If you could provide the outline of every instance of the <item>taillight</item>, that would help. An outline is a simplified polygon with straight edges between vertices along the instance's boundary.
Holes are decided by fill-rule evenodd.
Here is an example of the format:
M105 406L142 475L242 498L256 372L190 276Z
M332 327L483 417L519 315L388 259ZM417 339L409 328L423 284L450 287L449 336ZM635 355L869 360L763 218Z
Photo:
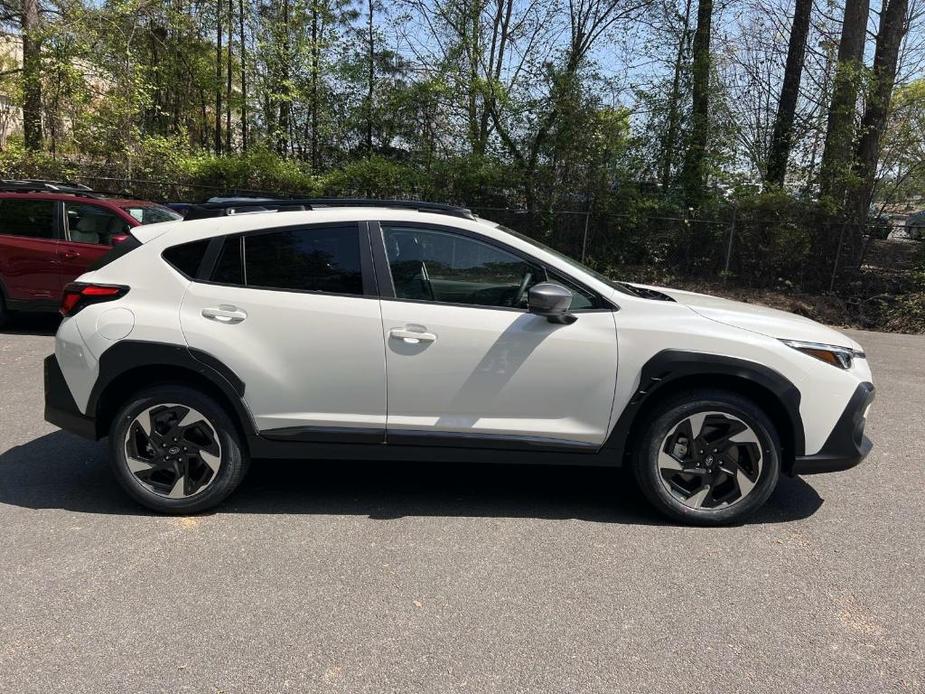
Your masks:
M105 285L75 282L65 286L59 311L63 317L72 316L88 305L115 300L123 296L129 291L129 287L121 285Z

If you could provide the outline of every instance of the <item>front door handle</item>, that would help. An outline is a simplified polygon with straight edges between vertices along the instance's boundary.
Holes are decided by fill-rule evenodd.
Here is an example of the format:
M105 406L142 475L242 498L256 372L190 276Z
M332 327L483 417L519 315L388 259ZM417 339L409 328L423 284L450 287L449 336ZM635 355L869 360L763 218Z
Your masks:
M399 339L409 344L430 343L436 341L437 337L435 334L427 332L421 332L405 329L394 328L390 330L389 334L392 339Z
M246 312L234 306L228 305L221 305L217 308L213 307L202 309L201 314L205 318L226 324L235 324L240 323L245 320L247 316Z
M67 250L63 252L63 258L68 259L72 259L80 257L80 253L75 250Z

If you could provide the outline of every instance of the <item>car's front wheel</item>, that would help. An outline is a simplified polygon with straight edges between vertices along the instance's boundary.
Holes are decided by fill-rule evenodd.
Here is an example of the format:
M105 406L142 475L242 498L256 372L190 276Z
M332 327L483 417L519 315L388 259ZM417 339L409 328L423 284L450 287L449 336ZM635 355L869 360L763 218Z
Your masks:
M634 464L634 473L641 490L659 511L673 519L695 524L716 525L739 522L762 506L774 490L780 474L780 442L775 427L763 410L750 400L735 393L717 390L705 392L689 392L670 398L657 407L636 446Z
M170 385L152 387L139 392L117 414L110 433L111 459L117 479L130 496L143 505L157 512L175 514L197 513L219 504L236 488L246 473L247 459L238 433L228 414L214 399L187 387Z

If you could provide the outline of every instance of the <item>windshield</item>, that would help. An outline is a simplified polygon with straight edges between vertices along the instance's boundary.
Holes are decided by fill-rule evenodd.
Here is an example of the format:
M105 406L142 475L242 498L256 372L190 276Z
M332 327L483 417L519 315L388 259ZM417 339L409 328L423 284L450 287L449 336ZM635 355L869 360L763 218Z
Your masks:
M514 236L555 256L566 264L573 268L588 274L611 287L625 294L628 294L639 297L640 293L630 285L611 279L576 260L543 243L503 225L499 224L496 227Z
M122 208L142 225L156 223L181 220L183 216L168 208L157 205L150 205L146 206L127 206Z

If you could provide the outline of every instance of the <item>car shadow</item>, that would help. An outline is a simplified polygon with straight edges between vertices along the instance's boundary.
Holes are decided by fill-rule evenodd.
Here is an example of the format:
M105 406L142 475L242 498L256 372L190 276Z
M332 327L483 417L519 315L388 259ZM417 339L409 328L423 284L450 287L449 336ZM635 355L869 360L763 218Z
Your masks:
M652 525L669 524L650 508L624 471L610 468L475 464L379 463L344 461L255 461L245 482L215 513L268 513L344 515L364 515L376 521L419 516L575 519L595 522ZM0 503L35 509L61 509L84 513L143 515L150 513L133 503L118 486L108 467L106 447L58 430L0 454ZM814 489L801 479L783 478L767 504L747 523L776 523L796 521L812 515L824 503Z
M0 330L0 334L23 335L51 336L55 334L62 318L56 313L13 313L9 314L6 322Z

